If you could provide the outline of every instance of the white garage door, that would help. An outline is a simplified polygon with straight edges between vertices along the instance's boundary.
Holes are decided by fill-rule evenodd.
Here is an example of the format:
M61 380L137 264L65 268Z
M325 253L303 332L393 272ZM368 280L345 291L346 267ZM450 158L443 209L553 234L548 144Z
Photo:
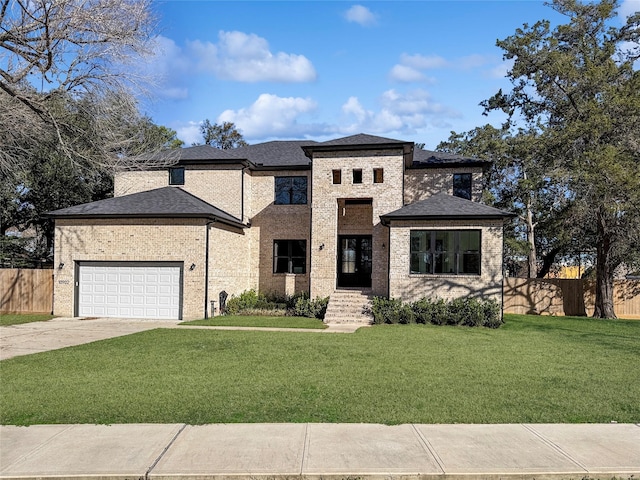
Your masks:
M104 263L88 263L79 265L78 306L78 316L87 316L137 318L180 319L180 302L181 266L155 265L151 264L137 265L122 263L114 264Z

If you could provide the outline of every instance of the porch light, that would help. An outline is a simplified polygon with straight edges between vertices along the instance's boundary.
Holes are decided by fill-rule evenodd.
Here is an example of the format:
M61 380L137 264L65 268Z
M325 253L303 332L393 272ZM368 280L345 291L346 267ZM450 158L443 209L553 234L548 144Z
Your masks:
M192 263L189 268L190 271L193 271L196 267L195 263Z
M59 270L63 269L64 265L64 264L62 261L60 264L59 262L58 268Z
M325 246L325 244L323 243L319 246L319 250L323 250Z

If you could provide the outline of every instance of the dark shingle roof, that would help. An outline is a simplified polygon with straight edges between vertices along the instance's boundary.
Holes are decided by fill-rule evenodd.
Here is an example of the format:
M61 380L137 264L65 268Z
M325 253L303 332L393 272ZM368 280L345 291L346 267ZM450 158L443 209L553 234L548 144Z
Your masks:
M177 218L206 218L216 220L233 226L244 227L242 221L185 191L178 187L164 187L158 189L96 201L49 212L48 215L55 218Z
M233 164L240 163L255 169L300 168L304 169L309 168L312 151L351 150L363 148L403 148L407 161L411 160L411 150L413 149L413 162L408 168L432 168L445 166L485 166L491 162L481 159L413 148L414 143L361 133L324 142L316 142L308 140L273 141L224 150L207 145L201 145L165 151L155 154L152 158L161 160L169 164L188 164L192 163L219 164Z
M454 219L479 219L508 218L514 216L513 214L476 202L449 195L442 193L438 193L426 199L403 207L397 210L380 217L385 224L392 220L417 220Z
M241 158L245 158L258 168L297 167L308 167L311 161L306 157L302 147L316 144L316 142L308 141L272 141L238 148L233 150L234 154Z
M472 157L467 157L448 153L425 150L415 149L413 155L413 162L411 168L432 168L463 165L468 166L486 166L492 162L486 160Z
M409 142L399 140L376 136L361 133L354 135L345 137L327 141L326 142L318 143L317 146L348 146L371 145L376 145L381 144L386 145L395 143L401 145Z

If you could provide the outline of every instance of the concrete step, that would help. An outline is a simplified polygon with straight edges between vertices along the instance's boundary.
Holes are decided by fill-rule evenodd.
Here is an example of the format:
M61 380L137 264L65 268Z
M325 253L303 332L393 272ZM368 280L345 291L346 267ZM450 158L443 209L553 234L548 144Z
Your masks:
M325 318L325 323L336 324L356 324L367 325L371 323L371 318L363 312L366 306L371 304L371 298L370 289L365 290L336 290L330 297Z

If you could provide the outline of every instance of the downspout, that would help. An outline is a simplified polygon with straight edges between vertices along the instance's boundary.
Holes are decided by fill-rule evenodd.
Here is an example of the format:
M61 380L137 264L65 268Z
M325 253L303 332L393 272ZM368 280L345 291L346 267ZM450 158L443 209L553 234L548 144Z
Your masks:
M209 291L209 237L210 237L209 233L210 227L216 221L214 220L205 223L206 232L205 249L205 269L204 292L204 319L210 318L208 317ZM212 314L213 317L213 311Z

